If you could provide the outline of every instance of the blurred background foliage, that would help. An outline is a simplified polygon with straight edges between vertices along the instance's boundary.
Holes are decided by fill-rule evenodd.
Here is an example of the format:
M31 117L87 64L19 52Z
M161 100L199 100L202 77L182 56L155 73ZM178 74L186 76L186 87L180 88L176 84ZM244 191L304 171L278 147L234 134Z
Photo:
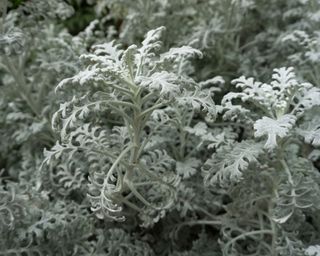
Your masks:
M73 7L75 12L74 13L71 17L66 20L61 21L66 28L68 28L68 30L72 35L76 35L89 25L91 21L95 19L96 16L94 8L94 5L87 1L75 0L68 0L70 1L65 1ZM14 9L31 0L10 0L11 6L9 6L9 11L10 9Z

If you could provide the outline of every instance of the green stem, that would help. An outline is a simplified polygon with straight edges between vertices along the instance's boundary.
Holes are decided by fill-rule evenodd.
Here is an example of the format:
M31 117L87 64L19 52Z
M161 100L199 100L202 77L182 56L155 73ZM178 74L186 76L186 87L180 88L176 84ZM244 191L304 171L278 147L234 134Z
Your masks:
M120 101L106 101L109 105L111 104L115 105L128 107L133 109L138 110L137 106L132 103L128 102Z
M124 149L118 157L114 162L108 172L107 176L104 181L103 186L103 190L101 191L105 191L105 189L107 185L110 178L118 164L121 162L123 157L125 157L126 154L131 150L132 146L127 147L125 150ZM122 189L121 187L120 189Z
M271 230L258 230L256 231L252 231L244 233L234 238L228 242L225 246L224 251L227 252L228 248L234 243L239 240L243 239L249 236L252 236L264 234L268 234L273 235L273 231ZM275 256L275 254L272 254L272 256Z
M280 162L282 165L284 169L284 170L286 173L288 177L288 180L291 185L294 185L293 179L289 168L285 160L283 159L281 159Z
M272 236L271 249L271 255L273 256L277 256L276 244L277 236L277 230L275 222L271 219L270 221L271 221Z
M138 192L133 184L129 181L126 183L128 187L137 199L141 201L144 204L152 208L157 209L156 207L155 207L149 202Z
M186 226L186 225L190 226L195 225L204 225L217 226L221 226L222 224L223 223L219 220L197 220L193 221L190 221L184 222L178 225L180 226L179 228L183 227L181 226Z
M132 119L121 109L114 107L116 106L109 105L110 108L116 112L122 117L124 118L124 120L128 121L129 124L132 123Z
M181 160L185 159L185 157L186 143L188 134L185 130L184 128L187 127L189 127L193 118L194 113L192 110L192 112L187 120L185 124L183 123L187 116L186 112L185 114L184 112L181 116L179 112L178 114L180 121L178 122L179 126L179 132L180 130L179 137L180 141L179 154L179 159Z
M114 84L110 84L112 83L108 84L110 86L117 90L122 92L128 96L130 96L132 94L131 91L128 90L124 88L118 86Z
M142 104L146 103L147 101L153 98L156 94L153 92L151 92L149 93L142 98L141 101Z
M136 92L139 87L135 84L133 84L135 83L126 79L121 79L121 81L128 85L131 91L129 91L127 90L130 96L131 95L132 95L133 92ZM122 89L124 90L123 87Z
M155 110L160 108L168 104L167 102L161 102L161 103L154 105L151 107L147 109L140 113L140 117L143 118L154 111Z
M267 216L270 222L272 232L271 251L271 256L277 256L278 254L276 249L277 235L277 227L275 222L272 217L273 213L274 205L273 198L274 198L278 197L277 186L273 179L272 181L273 182L272 195L269 202L268 209L268 214ZM279 155L282 156L282 152L280 152ZM283 161L282 159L281 162Z

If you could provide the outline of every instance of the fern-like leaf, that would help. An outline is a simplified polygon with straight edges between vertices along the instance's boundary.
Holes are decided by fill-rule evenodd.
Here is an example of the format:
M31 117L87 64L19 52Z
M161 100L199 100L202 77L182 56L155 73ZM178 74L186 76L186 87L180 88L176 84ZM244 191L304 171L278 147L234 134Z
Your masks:
M211 184L212 185L216 184L222 186L226 186L230 184L235 183L240 181L244 172L248 169L250 163L257 162L258 157L262 152L262 145L258 143L254 143L253 141L243 141L232 146L232 149L230 146L226 146L218 148L217 152L213 154L211 158L206 161L202 169L204 173L205 177L205 184L207 185Z

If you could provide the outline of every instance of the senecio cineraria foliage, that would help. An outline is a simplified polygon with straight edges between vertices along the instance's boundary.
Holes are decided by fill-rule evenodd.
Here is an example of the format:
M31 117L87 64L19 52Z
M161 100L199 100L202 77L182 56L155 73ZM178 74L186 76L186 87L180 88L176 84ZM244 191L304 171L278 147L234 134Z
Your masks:
M316 0L177 0L173 1L153 0L101 0L81 1L43 0L14 1L0 0L0 45L0 255L13 256L105 256L135 255L210 256L320 256L320 250L320 48L319 43L320 2Z

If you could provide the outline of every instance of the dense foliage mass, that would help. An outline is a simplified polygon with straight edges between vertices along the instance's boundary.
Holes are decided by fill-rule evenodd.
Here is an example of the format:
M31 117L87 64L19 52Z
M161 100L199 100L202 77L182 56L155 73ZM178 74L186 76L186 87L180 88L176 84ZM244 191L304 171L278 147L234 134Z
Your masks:
M0 255L17 256L83 256L157 255L188 256L320 256L320 0L314 0L89 0L12 1L0 0Z

